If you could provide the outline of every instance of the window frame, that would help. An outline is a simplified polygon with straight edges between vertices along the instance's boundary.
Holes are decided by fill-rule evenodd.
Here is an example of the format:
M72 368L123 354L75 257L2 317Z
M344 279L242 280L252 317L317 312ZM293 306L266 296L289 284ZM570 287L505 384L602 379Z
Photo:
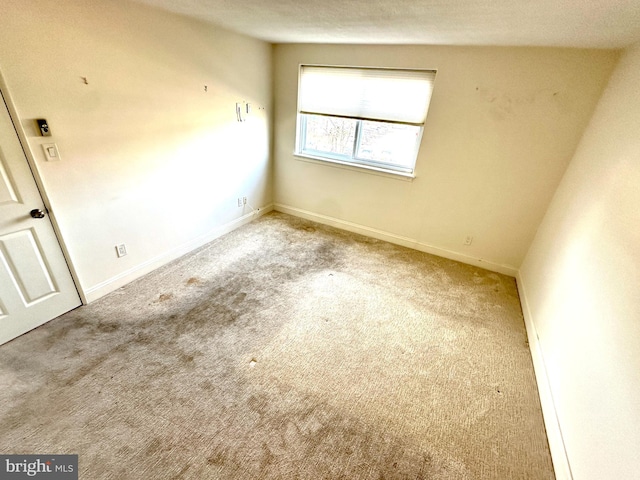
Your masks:
M301 111L299 105L297 109L296 129L295 156L316 161L342 165L359 169L364 169L404 177L415 178L416 165L422 143L423 133L430 102L430 97L425 106L425 123L420 123L399 121L395 120L381 120L345 115L336 115ZM362 144L363 121L375 123L408 125L419 128L413 148L413 156L410 166L400 165L396 163L379 161L358 157L358 153ZM350 156L337 153L305 148L307 136L307 125L309 116L323 116L331 118L341 118L355 121L355 128L352 151ZM435 79L436 69L409 69L374 67L336 67L341 68L382 70L428 71L433 73ZM298 97L300 97L302 70L304 66L321 67L323 65L314 65L300 64L299 68ZM432 80L429 95L431 97L434 81ZM325 66L329 68L337 68L330 66Z
M326 160L343 163L359 167L363 166L398 174L413 176L424 129L422 125L410 124L412 123L367 120L355 117L313 114L299 113L298 126L298 145L295 155L321 160ZM390 124L398 124L409 125L419 127L414 147L414 156L412 162L412 167L405 166L390 162L384 162L363 158L358 156L362 142L363 121L375 123ZM332 118L346 118L355 121L353 146L351 155L349 156L338 153L305 148L307 132L307 123L308 115L326 116Z

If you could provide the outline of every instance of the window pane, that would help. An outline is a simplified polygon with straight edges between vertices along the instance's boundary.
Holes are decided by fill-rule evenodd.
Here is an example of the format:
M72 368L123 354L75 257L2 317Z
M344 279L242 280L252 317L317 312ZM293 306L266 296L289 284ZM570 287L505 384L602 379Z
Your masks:
M417 126L368 121L362 121L361 134L356 155L359 159L413 168L421 127Z
M355 138L356 120L314 115L303 115L306 119L306 130L302 150L309 152L323 152L341 156L352 157Z

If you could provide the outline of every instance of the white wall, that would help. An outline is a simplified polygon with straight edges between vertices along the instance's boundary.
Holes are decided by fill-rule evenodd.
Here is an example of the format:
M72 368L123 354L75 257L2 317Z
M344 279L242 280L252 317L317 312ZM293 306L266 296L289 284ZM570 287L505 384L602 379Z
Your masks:
M520 285L525 312L536 330L549 384L573 477L577 480L637 479L640 471L640 117L640 45L627 51L616 68L523 263L520 275ZM546 373L538 368L541 381Z
M271 45L173 14L121 0L45 2L37 0L4 0L0 20L0 68L24 128L40 176L83 292L91 299L101 295L197 245L249 211L236 207L237 196L247 196L255 207L271 203L270 154ZM62 161L45 163L33 119L42 117L48 119L53 135L48 140L58 144ZM235 102L252 102L253 113L244 124L236 122ZM129 256L117 259L114 245L126 242Z
M523 258L617 59L617 54L610 51L526 48L476 48L409 46L277 45L274 50L275 121L274 154L274 187L276 208L377 236L435 253L514 275ZM416 169L417 178L411 182L298 160L294 156L298 67L300 63L336 64L340 65L438 68L435 88ZM473 245L466 247L461 244L467 234L474 235Z

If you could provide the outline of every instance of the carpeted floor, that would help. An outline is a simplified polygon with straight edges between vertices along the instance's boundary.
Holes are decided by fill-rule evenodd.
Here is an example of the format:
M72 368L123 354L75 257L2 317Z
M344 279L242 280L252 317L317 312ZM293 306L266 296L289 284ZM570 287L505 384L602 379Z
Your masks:
M78 453L81 479L537 479L554 478L515 280L509 277L273 212L85 307L80 308L0 347L0 453Z

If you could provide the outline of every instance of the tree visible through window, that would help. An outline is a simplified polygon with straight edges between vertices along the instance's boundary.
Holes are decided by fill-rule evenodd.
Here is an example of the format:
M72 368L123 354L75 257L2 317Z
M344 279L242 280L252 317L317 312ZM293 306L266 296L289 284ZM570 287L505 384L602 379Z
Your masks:
M338 118L325 116L309 115L305 115L304 121L306 122L305 150L330 153L349 156L352 154L356 128L356 122L351 119Z
M426 70L364 69L345 67L326 67L302 66L299 96L298 132L296 153L311 157L408 174L413 173L422 133L435 72Z

